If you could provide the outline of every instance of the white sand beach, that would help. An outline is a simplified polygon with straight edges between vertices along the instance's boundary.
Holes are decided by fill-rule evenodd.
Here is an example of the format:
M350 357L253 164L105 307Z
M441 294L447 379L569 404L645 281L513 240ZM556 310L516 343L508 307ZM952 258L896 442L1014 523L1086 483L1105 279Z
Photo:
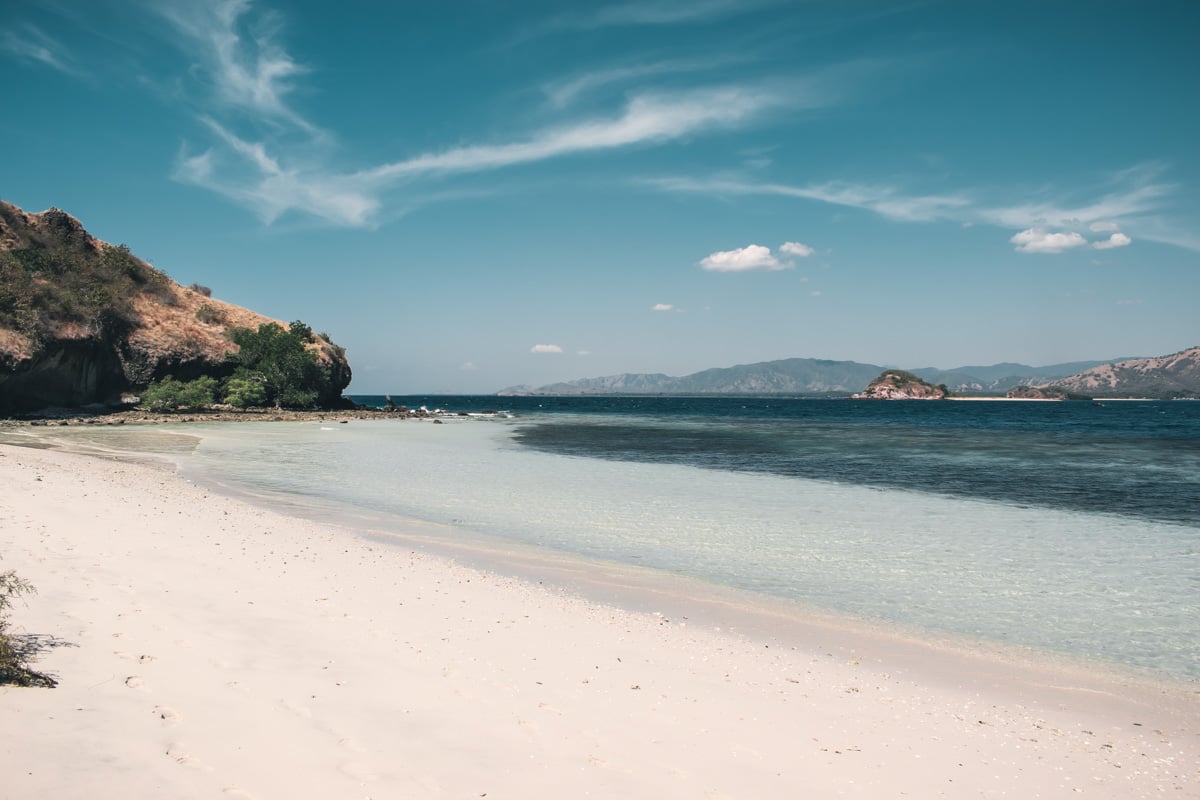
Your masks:
M37 664L60 680L57 689L0 688L0 800L63 798L939 798L1200 798L1200 690L939 648L855 629L781 624L777 633L730 634L699 615L639 613L603 605L552 587L471 569L437 555L359 535L354 530L296 519L191 485L166 468L0 444L0 569L14 569L39 589L12 616L17 630L58 639Z

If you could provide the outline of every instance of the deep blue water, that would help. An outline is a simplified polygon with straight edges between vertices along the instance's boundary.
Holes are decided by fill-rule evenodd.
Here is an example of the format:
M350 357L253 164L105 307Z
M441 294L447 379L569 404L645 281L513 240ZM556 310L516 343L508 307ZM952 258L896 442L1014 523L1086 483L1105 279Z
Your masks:
M507 411L517 419L512 438L518 445L545 452L620 461L675 464L746 473L761 473L995 501L1016 505L1112 514L1200 527L1200 401L1054 402L890 402L808 398L392 396L396 404L460 412ZM363 396L357 401L382 407L384 397Z

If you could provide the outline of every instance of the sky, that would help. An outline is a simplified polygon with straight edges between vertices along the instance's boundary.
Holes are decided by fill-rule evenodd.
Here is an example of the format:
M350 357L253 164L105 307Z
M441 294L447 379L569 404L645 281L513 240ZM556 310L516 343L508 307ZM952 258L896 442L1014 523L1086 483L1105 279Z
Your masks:
M346 347L355 378L348 393L475 393L627 372L685 373L796 356L913 368L1018 362L1032 365L1170 354L1200 342L1200 3L1142 1L617 0L610 2L171 0L0 0L0 197L31 212L62 207L102 240L125 245L182 284L203 283L216 297L286 321L300 319Z

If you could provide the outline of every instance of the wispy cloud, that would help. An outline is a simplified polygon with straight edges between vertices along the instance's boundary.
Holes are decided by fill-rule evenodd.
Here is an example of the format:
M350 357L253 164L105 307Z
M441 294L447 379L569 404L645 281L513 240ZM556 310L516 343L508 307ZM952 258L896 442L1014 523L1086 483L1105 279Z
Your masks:
M639 182L663 191L708 194L716 196L762 195L788 197L865 210L890 219L906 222L953 222L968 226L980 224L1020 231L1011 239L1021 252L1061 252L1089 243L1078 231L1120 234L1092 245L1101 250L1129 245L1133 239L1121 230L1132 230L1143 238L1200 250L1196 239L1165 223L1160 216L1176 187L1160 180L1162 166L1151 164L1115 173L1091 200L1079 203L1045 200L1007 204L982 201L980 191L942 194L911 193L896 185L831 182L797 185L755 181L737 177L698 178L676 177L645 179ZM991 189L993 195L1003 190Z
M636 0L632 2L611 4L565 13L549 20L540 27L540 31L547 32L562 30L588 30L615 27L671 25L704 23L757 9L770 3L757 0Z
M216 101L223 105L241 109L261 119L293 125L309 133L318 133L317 128L288 104L287 97L293 90L292 80L309 72L308 68L296 62L275 39L282 25L281 16L266 11L258 13L254 20L254 32L250 34L248 23L243 19L252 9L251 0L223 0L213 3L169 2L153 6L186 39L189 52L199 59L211 77Z
M670 312L675 310L675 306L672 304L660 303L652 305L651 310L655 312Z
M359 227L370 225L381 201L375 188L361 181L324 171L321 167L287 166L268 153L265 143L244 140L207 117L203 121L225 147L220 149L210 148L196 155L181 154L173 173L174 179L213 191L252 209L266 222L273 222L288 211L299 211L336 225Z
M1060 226L1087 226L1096 221L1108 222L1138 216L1161 209L1163 199L1174 191L1174 187L1166 184L1156 183L1125 188L1105 193L1095 200L1084 204L1073 204L1053 202L1023 203L1006 206L980 206L972 209L979 221L1007 227L1019 227L1033 223Z
M75 63L67 48L60 42L46 34L35 25L28 23L22 23L0 33L0 51L20 60L32 62L46 66L68 75L79 77L82 73Z
M795 99L771 89L751 86L723 86L672 92L647 93L631 98L622 113L614 117L597 117L545 129L522 141L497 144L464 146L387 164L359 173L360 177L376 180L424 174L488 170L575 154L646 144L660 143L713 129L735 127L769 110L793 103Z
M536 344L530 348L530 353L541 354L560 354L564 352L561 346L554 344Z
M907 195L892 187L841 182L833 182L799 186L775 183L758 183L733 179L700 179L674 177L645 180L647 184L667 191L701 193L720 195L772 195L810 200L836 205L868 210L893 219L908 221L929 221L952 218L955 210L969 206L971 201L960 195Z
M857 79L863 64L838 65L817 75L630 93L617 106L583 115L565 113L573 98L601 86L662 74L699 71L713 67L713 61L663 60L580 75L546 89L560 111L558 119L507 139L466 143L351 168L334 139L293 104L302 79L313 71L281 45L284 18L247 0L222 0L207 5L174 0L155 7L191 63L189 77L205 85L195 117L209 138L205 145L184 144L172 177L217 193L253 210L268 224L293 211L343 227L376 225L383 208L398 214L440 194L432 181L568 157L653 146L753 125L781 110L812 109L840 101L845 86ZM605 6L574 18L594 25L659 24L714 18L744 11L743 4L732 0L679 2L653 1Z
M625 84L642 79L675 74L709 71L727 66L734 60L716 55L709 58L665 60L616 66L596 70L549 82L541 88L553 106L561 108L569 105L582 95L616 84Z
M183 153L173 174L177 180L198 185L248 206L270 223L293 209L341 226L370 226L386 195L400 183L447 174L481 172L573 155L640 145L653 145L715 129L735 127L786 101L780 94L762 88L729 86L670 93L645 94L631 99L623 111L612 117L595 117L537 131L522 141L464 146L352 172L331 171L323 163L274 152L269 141L250 141L208 116L199 119L214 136L217 144L198 154ZM288 152L277 144L275 150Z

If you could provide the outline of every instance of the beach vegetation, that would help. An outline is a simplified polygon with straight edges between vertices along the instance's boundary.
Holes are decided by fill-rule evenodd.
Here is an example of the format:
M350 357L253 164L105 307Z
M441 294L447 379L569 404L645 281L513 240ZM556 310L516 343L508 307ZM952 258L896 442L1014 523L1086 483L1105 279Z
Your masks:
M224 402L238 408L245 408L265 405L267 401L266 389L262 383L247 375L235 375L227 379L224 385Z
M328 365L321 363L315 351L306 346L315 341L312 329L301 321L294 321L286 328L276 323L264 323L256 329L237 328L230 331L230 337L239 347L238 353L227 354L227 359L234 367L234 372L226 385L227 397L230 386L243 387L247 381L257 382L262 388L265 398L255 405L271 405L288 408L311 408L327 390L332 381Z
M179 381L172 376L168 376L159 381L151 383L141 394L141 404L149 410L157 412L192 411L200 409L213 403L219 385L217 380L209 376L204 376L188 382Z
M38 649L36 642L31 642L26 638L11 633L9 625L9 614L14 601L24 595L35 593L34 586L11 570L0 573L0 685L12 685L32 687L54 687L57 682L50 676L32 668L31 663L33 656Z

